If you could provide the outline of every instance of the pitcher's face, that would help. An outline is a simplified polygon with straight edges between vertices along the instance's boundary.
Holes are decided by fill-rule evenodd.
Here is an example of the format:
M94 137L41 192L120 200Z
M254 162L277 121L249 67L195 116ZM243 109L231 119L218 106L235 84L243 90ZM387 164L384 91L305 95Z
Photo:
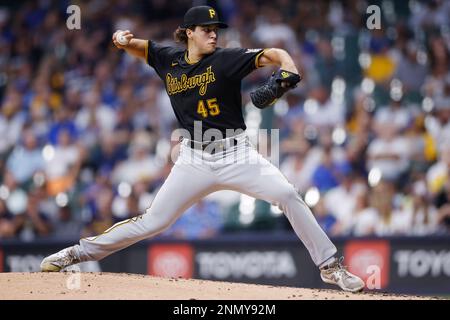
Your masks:
M194 30L188 29L187 33L188 37L193 45L199 49L200 54L209 54L214 52L216 48L217 42L217 38L218 26L213 24L214 25L200 26L196 26Z

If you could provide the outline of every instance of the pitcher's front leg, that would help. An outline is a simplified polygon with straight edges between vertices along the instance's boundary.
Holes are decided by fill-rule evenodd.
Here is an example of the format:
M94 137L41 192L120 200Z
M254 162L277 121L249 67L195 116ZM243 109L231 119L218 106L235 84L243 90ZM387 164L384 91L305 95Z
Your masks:
M278 169L254 150L250 151L250 157L258 158L257 162L232 164L223 170L222 175L222 182L229 188L259 199L278 205L282 210L288 219L298 237L299 237L309 252L314 263L318 266L332 257L337 251L337 249L319 225L310 209L305 203L295 188L283 175Z

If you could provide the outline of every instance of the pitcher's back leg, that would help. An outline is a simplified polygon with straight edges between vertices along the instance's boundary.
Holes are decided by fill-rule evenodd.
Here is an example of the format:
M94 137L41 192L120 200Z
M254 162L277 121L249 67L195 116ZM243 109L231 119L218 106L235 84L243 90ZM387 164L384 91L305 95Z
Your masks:
M205 196L215 190L215 180L214 176L194 165L177 163L173 168L167 179L162 186L151 204L144 214L118 223L113 226L98 236L86 238L80 240L80 244L77 248L81 261L92 260L99 260L115 252L131 245L139 241L156 235L169 227L184 212L191 206Z

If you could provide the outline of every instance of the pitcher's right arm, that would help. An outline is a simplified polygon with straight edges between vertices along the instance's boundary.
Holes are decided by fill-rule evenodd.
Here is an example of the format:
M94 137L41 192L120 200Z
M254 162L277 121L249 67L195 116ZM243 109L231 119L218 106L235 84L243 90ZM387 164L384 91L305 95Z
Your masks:
M116 47L120 49L124 49L127 53L139 58L146 60L146 56L148 41L146 40L138 39L134 38L134 36L129 30L123 31L124 33L125 38L129 41L127 45L121 45L117 40L117 34L123 30L118 30L113 34L112 38L113 42Z

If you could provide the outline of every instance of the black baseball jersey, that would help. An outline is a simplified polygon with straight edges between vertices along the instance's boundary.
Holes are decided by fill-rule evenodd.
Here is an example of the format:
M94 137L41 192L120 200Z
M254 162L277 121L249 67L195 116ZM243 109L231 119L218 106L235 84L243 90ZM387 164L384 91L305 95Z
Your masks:
M217 48L213 53L203 57L199 62L192 64L187 61L187 50L180 48L160 45L152 41L148 41L146 52L146 59L148 64L153 67L165 84L166 91L170 98L173 109L181 127L189 131L194 139L194 121L202 121L202 134L209 129L219 129L225 137L226 129L246 129L242 113L241 90L241 80L247 75L258 67L258 60L264 51L263 49L247 49L237 48L229 49Z

